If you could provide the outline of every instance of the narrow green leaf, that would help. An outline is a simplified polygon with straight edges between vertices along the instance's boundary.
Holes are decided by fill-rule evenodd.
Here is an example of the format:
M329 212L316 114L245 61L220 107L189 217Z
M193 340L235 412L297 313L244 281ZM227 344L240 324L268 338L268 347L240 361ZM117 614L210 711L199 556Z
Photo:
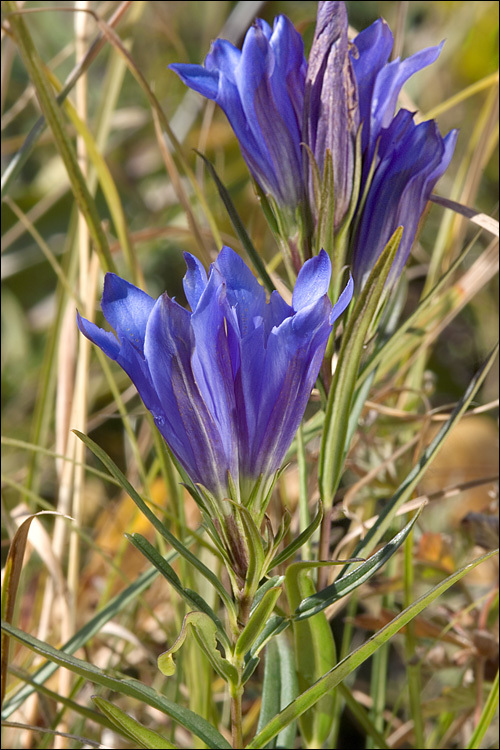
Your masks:
M296 698L299 692L293 654L286 637L278 637L269 642L266 649L262 690L262 698L257 731L258 732L276 715ZM267 748L293 748L296 734L296 726L294 722L268 743Z
M498 710L499 700L499 673L498 670L495 679L492 685L478 723L475 728L466 750L475 750L479 748L487 730L492 724L495 714Z
M123 695L127 695L164 713L200 738L210 747L225 750L231 746L217 730L203 718L186 708L171 701L151 688L136 680L128 679L121 679L110 676L94 665L58 650L50 645L15 627L2 621L2 628L8 635L39 655L97 684Z
M390 526L399 507L409 499L413 491L444 443L454 425L459 421L484 381L498 353L498 343L485 363L472 379L462 398L457 404L449 418L444 424L431 442L424 451L419 460L382 511L377 522L355 548L353 555L365 557L375 546ZM341 572L341 576L345 575L350 566L349 563Z
M210 617L213 621L217 629L217 636L226 649L230 647L230 643L221 621L210 606L198 593L183 587L181 582L174 570L163 557L147 539L138 533L131 534L124 534L129 540L162 574L170 584L192 609L197 611L200 610Z
M323 697L323 695L334 688L373 654L380 646L391 638L403 627L441 595L481 563L498 553L498 549L487 553L462 568L423 595L385 626L318 680L264 727L252 740L247 746L247 750L254 750L265 747L269 741Z
M235 646L235 657L242 657L251 649L257 638L262 632L272 613L275 605L281 593L281 587L273 587L266 591L258 605L254 609L248 621L238 639Z
M313 617L304 621L292 620L295 659L299 688L302 692L312 685L328 670L332 668L336 661L336 650L330 625L324 613L320 612ZM332 692L326 693L313 709L304 713L299 719L300 731L308 747L322 747L330 732L334 718L336 695ZM325 567L330 563L320 562L299 562L288 565L285 576L285 587L291 613L297 610L302 600L314 595L315 587L309 573L314 569Z
M273 292L275 288L271 279L259 254L255 248L249 236L243 223L238 214L229 194L210 161L202 154L198 151L195 152L202 158L210 173L215 183L221 198L227 211L229 217L246 253L254 266L269 292Z
M272 560L267 570L267 572L281 564L294 555L312 536L320 524L323 517L323 507L321 503L319 503L316 515L310 525L299 535Z
M339 356L328 397L318 468L321 498L326 508L330 508L342 473L351 409L354 396L358 372L366 336L384 291L385 284L400 243L402 232L401 226L395 232L381 254L366 283L349 318L342 340Z
M141 748L156 750L176 750L176 746L162 735L150 729L145 727L111 702L98 696L92 696L92 700L99 709L113 724L120 734L124 735L130 739L135 740Z
M216 637L217 629L211 618L203 612L189 612L184 618L181 632L172 647L160 655L158 659L158 666L161 672L167 676L174 675L176 668L172 655L181 648L188 634L190 628L200 647L205 653L216 672L227 682L234 684L238 683L238 674L236 669L227 659L223 658L217 647Z
M216 575L176 538L161 522L151 510L109 456L91 438L74 429L75 433L99 459L119 482L122 487L165 540L183 557L195 567L214 587L225 604L229 614L236 620L235 606L230 596Z
M87 719L104 727L113 729L114 725L103 715L97 711L66 697L42 684L37 684L28 673L13 666L8 669L11 673L29 685L33 686L35 691L55 702L59 703L82 718Z
M351 573L339 578L332 584L301 601L296 610L293 620L302 620L315 614L346 595L370 579L384 565L403 543L417 519L420 512L420 510L403 529L387 544L365 562L361 563Z

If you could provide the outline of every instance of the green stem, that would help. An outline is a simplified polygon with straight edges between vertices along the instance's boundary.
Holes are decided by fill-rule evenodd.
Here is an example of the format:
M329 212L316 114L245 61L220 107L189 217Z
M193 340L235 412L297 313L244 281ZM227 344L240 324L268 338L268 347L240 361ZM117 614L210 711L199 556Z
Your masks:
M231 686L231 716L232 740L233 748L238 749L243 748L242 715L242 704L243 686L240 684Z

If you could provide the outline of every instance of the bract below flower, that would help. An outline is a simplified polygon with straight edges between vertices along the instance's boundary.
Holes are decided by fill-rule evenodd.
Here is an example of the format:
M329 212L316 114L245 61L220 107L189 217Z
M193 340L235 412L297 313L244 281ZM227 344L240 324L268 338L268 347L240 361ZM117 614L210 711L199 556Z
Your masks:
M273 30L264 20L258 19L247 33L241 51L225 40L217 39L212 45L203 65L175 64L169 66L188 86L208 98L216 101L225 113L239 141L242 153L253 176L263 190L274 198L279 207L294 210L304 199L304 186L301 145L302 115L306 64L302 39L287 17L281 15L275 19Z
M80 331L121 366L131 378L163 437L194 483L201 483L219 502L230 495L228 472L244 503L261 475L266 482L279 469L300 422L319 371L332 323L347 308L353 293L351 280L333 309L327 295L331 272L330 260L324 251L305 263L298 276L290 307L275 291L267 304L265 292L243 260L228 247L224 247L208 274L194 256L184 253L188 269L183 283L191 313L165 294L156 301L134 286L114 274L106 274L102 304L103 314L118 335L107 332L77 315Z

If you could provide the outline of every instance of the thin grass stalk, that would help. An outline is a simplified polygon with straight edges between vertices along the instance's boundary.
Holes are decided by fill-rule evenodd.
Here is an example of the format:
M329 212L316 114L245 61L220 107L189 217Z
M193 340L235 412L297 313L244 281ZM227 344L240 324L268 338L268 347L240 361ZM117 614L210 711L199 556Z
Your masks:
M410 712L412 717L414 736L414 746L423 750L427 747L424 734L424 726L421 707L422 686L421 681L420 660L416 660L416 652L417 642L415 630L415 624L412 620L407 626L405 632L405 650ZM414 592L414 564L413 529L404 543L404 606L408 608L415 599Z

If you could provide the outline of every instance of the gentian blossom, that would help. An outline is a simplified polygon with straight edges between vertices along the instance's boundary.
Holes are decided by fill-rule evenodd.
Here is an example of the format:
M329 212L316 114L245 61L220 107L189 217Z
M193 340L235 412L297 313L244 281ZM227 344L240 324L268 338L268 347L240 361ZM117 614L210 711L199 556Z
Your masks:
M282 15L275 19L273 30L264 20L258 19L246 35L241 51L225 39L217 39L212 45L203 65L175 64L170 66L187 85L207 98L215 100L225 113L239 141L242 153L253 176L264 192L272 196L280 207L293 211L305 198L302 151L301 147L303 106L306 63L302 39L288 18Z
M399 58L389 63L394 38L386 22L379 19L355 37L351 53L353 67L357 83L360 118L363 124L362 135L363 178L361 188L361 194L370 170L374 171L352 247L353 274L358 287L362 285L397 226L403 226L403 237L389 279L389 284L398 278L408 258L417 230L419 221L435 184L444 173L451 160L456 143L457 131L453 130L443 139L434 120L415 124L412 113L401 109L394 118L398 95L405 81L424 67L434 62L439 55L442 45L425 49L400 62Z
M126 281L111 273L106 274L102 302L103 315L116 332L117 336L78 316L80 331L121 366L132 380L164 439L193 482L201 484L219 502L230 496L233 484L239 493L238 500L245 503L260 476L265 484L279 469L300 422L319 371L332 325L350 303L353 290L350 282L333 308L327 295L331 272L330 260L324 251L305 263L298 275L290 307L275 290L267 304L265 291L240 257L228 247L224 247L211 267L208 277L201 263L189 253L184 254L187 265L184 288L190 312L165 293L156 300Z
M345 2L319 2L316 29L308 63L304 60L302 40L288 19L281 15L275 20L273 30L259 19L246 35L241 52L228 42L220 39L214 42L203 66L178 64L170 66L188 86L218 103L226 114L234 130L251 173L264 191L273 197L279 208L294 212L305 199L313 217L317 216L309 161L303 152L302 143L309 147L321 171L328 149L331 153L334 173L334 229L338 230L347 215L352 201L356 134L361 124L362 176L360 197L364 191L370 173L374 177L363 205L358 199L357 231L351 242L353 274L359 289L393 232L401 225L405 230L390 279L396 280L408 258L420 218L434 186L450 163L456 140L455 130L442 139L434 120L416 125L410 113L395 117L398 96L404 83L413 75L436 60L443 45L424 49L404 60L389 61L394 38L387 24L381 18L359 34L349 46Z

